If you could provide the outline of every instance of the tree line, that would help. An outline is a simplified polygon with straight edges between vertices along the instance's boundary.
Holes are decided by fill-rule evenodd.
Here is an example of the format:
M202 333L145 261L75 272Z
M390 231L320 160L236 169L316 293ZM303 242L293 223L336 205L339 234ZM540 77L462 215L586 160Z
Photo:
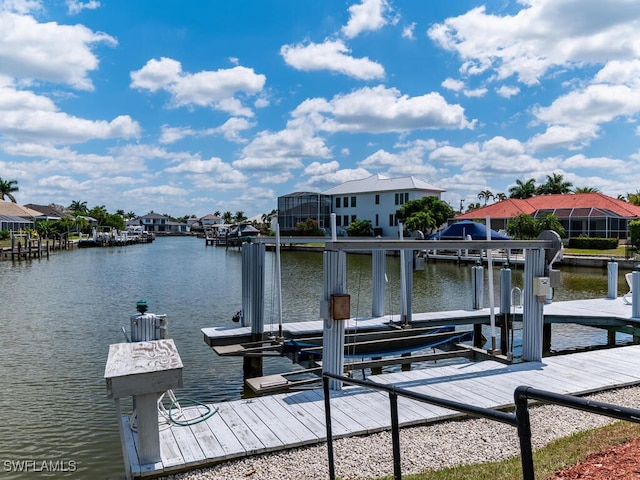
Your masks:
M560 174L554 173L551 175L547 175L545 183L540 184L536 184L534 177L527 180L516 180L516 184L509 189L509 196L502 192L494 194L491 190L484 190L478 193L476 197L484 203L472 203L467 207L467 211L471 211L486 206L490 200L502 201L508 198L519 199L527 199L538 195L557 194L565 194L598 193L599 189L595 187L574 187L572 182L565 181L564 176ZM617 199L636 205L640 206L640 190L633 193L628 193L625 195L618 195Z

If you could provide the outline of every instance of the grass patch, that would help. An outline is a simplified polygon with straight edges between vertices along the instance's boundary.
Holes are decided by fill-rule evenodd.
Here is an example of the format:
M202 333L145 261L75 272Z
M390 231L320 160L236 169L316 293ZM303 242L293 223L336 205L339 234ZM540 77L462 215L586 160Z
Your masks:
M613 257L625 257L627 249L623 246L620 246L615 249L598 250L594 249L588 249L566 248L564 249L564 253L568 255L585 256Z
M591 453L595 453L640 438L640 425L629 422L617 422L603 427L577 433L573 435L556 440L534 452L535 479L545 479L553 476L555 472L569 467L581 462ZM428 471L414 475L403 475L403 479L412 480L517 480L523 479L520 456L501 461L479 464L457 466L439 470ZM382 477L386 480L393 477Z

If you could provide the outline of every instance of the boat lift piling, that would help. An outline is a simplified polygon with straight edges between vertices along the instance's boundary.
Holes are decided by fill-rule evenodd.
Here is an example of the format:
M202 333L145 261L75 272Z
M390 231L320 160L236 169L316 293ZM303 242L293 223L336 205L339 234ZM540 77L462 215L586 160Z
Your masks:
M251 342L262 342L264 338L264 295L265 273L265 244L245 242L242 246L242 311L241 316L242 326L251 326ZM244 356L243 361L244 378L261 376L263 368L263 359L259 356Z
M544 344L550 342L550 331L545 331L543 311L543 305L552 299L552 286L556 286L553 282L559 278L550 267L561 249L561 243L556 233L544 231L537 240L491 240L437 241L439 248L450 248L497 249L502 248L523 249L525 254L525 263L523 297L523 361L541 361ZM397 250L395 251L426 249L431 249L434 241L411 240L411 247L406 240L392 240L374 239L372 240L334 240L326 243L325 252L340 252L370 250ZM636 272L638 285L636 292L640 292L640 272ZM337 274L330 269L325 269L325 275L330 276ZM505 285L505 295L511 295L511 290ZM338 370L324 369L331 373L340 374ZM636 304L640 304L640 293L637 293L639 298ZM344 332L342 332L342 340L344 343ZM338 267L334 261L334 269ZM340 342L334 339L334 343ZM405 264L401 262L401 267Z
M513 349L513 345L509 346L508 344L509 332L512 327L512 321L509 317L511 309L512 273L508 263L505 263L500 271L500 314L502 318L500 340L500 349L503 353L508 355Z
M372 316L377 317L385 316L386 264L386 252L383 250L376 250L372 252Z

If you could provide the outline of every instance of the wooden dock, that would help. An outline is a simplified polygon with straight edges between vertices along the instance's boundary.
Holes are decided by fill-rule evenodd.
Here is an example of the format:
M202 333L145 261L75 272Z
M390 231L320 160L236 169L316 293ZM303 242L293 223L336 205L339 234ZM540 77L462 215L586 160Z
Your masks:
M131 430L128 415L120 418L124 436L125 461L132 476L137 478L162 475L209 466L223 461L324 442L326 437L322 389L296 392L220 403L216 414L204 421L187 426L173 425L160 431L161 462L149 465L140 465L137 454L137 434ZM449 398L488 408L503 408L513 405L513 393L516 386L525 385L565 394L580 395L620 387L640 384L640 345L629 346L543 358L543 362L534 362L506 365L492 360L370 376L370 380L393 385L438 397ZM357 387L348 387L332 393L332 422L334 438L373 433L391 429L388 397L380 392L374 392ZM400 426L420 425L462 416L454 411L405 399L399 399ZM181 422L195 421L205 411L203 406L184 408Z
M555 302L544 306L545 323L575 323L583 325L606 327L640 326L640 319L631 318L631 306L624 303L621 296L615 299L606 298ZM422 327L438 325L452 325L489 324L490 308L477 310L469 309L437 312L412 313L412 325ZM209 346L230 345L251 342L250 327L231 325L223 327L211 327L201 329L205 341ZM323 334L323 320L283 323L283 336L291 338ZM369 317L353 318L346 321L347 330L363 331L380 329L390 322L400 323L399 315L392 316L388 315L381 317ZM278 325L265 325L264 333L268 335L272 333L278 335ZM522 309L515 309L516 320L522 313ZM495 308L495 314L499 314L499 309Z

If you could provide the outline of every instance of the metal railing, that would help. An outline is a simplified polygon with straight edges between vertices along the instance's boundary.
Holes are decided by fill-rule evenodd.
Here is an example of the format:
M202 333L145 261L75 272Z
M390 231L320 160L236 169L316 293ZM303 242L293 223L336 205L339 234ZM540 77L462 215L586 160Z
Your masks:
M402 479L398 411L398 396L443 407L477 417L485 418L517 427L520 445L523 480L535 480L529 411L529 400L535 400L619 419L640 423L640 410L537 389L526 386L518 386L514 391L515 413L509 413L476 406L423 394L389 385L380 384L366 380L355 379L329 373L323 373L323 381L330 480L335 480L335 469L331 417L329 378L348 384L388 392L390 403L394 479Z

